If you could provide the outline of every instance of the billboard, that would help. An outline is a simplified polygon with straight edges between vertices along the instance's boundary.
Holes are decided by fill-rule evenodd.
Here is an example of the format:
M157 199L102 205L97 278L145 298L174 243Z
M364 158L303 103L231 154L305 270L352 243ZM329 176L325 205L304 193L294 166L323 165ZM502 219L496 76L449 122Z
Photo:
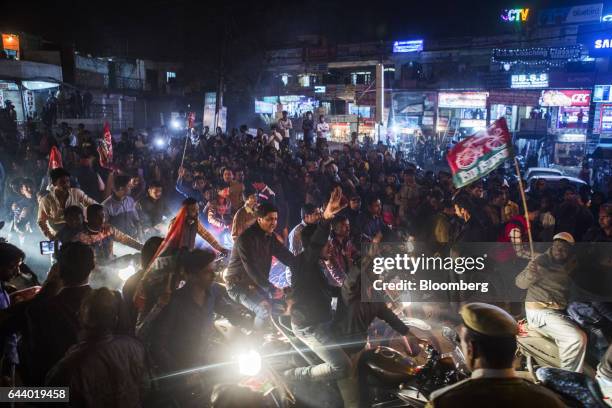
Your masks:
M407 53L423 51L423 39L417 40L395 41L393 45L393 53Z
M549 25L572 24L594 22L598 22L601 20L603 5L602 3L598 3L594 4L591 4L542 10L539 14L538 19L538 24L545 26Z
M271 103L262 101L255 100L255 113L260 114L269 114L271 115L275 113L276 108L276 104Z
M591 90L548 90L542 91L542 95L540 99L540 105L549 107L553 106L562 107L590 107Z
M513 74L511 77L511 88L545 88L549 86L548 73L533 73L531 74Z
M486 104L488 93L484 92L440 92L438 96L438 107L445 108L479 108L483 109L486 108Z
M5 55L10 59L20 59L19 53L20 45L19 36L12 34L2 34L2 44Z

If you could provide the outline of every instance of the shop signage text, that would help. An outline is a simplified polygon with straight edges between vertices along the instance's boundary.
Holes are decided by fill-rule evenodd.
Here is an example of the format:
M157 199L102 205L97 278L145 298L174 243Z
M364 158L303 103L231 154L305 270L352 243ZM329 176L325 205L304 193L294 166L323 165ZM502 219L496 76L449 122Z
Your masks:
M395 41L393 45L393 53L406 53L423 51L423 39L418 39L420 40L396 41Z
M603 5L602 3L597 3L595 4L591 4L551 9L547 9L540 12L538 18L539 25L548 25L571 24L591 22L597 22L601 20Z
M511 76L511 88L544 88L549 87L548 74L544 73L540 73L538 74L535 73L531 74L516 74Z
M590 104L591 91L587 90L548 90L542 91L542 95L539 103L543 106L580 107L588 107Z
M527 21L530 9L528 8L521 8L517 9L507 9L502 12L501 17L502 20L508 22L525 22Z
M438 98L438 106L444 108L486 108L486 102L488 94L485 92L440 92Z
M560 60L579 59L581 52L581 46L570 46L568 47L537 47L529 48L507 49L502 48L493 50L493 62L535 61L550 60Z

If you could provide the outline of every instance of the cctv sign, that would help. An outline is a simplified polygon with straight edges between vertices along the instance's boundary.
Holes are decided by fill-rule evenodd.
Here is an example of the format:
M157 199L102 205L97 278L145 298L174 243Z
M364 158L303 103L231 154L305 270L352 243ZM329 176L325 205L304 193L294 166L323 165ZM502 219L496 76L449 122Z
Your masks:
M529 8L519 8L517 9L505 9L501 15L501 19L506 22L526 22L528 18L530 10Z

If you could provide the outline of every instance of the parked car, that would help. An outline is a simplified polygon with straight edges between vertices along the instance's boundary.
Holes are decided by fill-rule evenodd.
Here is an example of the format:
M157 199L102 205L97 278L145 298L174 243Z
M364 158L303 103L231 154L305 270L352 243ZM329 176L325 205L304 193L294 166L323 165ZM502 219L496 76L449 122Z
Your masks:
M545 179L547 188L553 190L557 190L561 188L562 184L562 180L567 180L568 183L576 188L576 191L579 191L581 187L589 185L586 182L578 178L563 175L553 174L545 174L541 175L535 175L528 179L528 185L525 192L529 192L538 180Z
M556 175L563 176L564 174L562 171L554 168L536 167L532 167L527 170L525 174L525 179L528 180L535 176L548 175Z

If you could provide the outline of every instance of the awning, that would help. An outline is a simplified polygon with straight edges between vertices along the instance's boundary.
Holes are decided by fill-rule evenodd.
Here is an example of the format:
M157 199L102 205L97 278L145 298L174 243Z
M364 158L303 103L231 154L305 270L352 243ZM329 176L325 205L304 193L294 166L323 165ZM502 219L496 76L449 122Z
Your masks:
M612 144L599 144L591 155L591 158L596 159L608 160L612 160Z

